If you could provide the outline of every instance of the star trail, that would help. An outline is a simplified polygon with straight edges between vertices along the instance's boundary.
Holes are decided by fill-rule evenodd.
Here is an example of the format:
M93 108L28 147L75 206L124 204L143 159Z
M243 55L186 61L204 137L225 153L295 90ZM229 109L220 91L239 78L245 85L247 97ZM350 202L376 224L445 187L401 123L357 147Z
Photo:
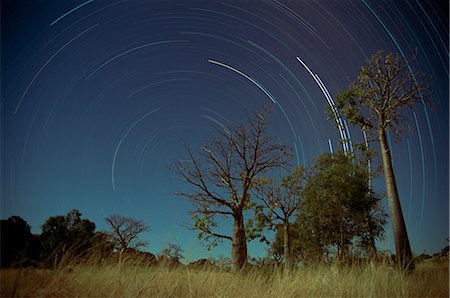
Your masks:
M78 209L101 230L106 229L104 217L115 213L144 220L152 228L145 236L149 251L158 252L168 241L181 245L189 259L229 254L228 242L208 252L201 245L194 232L181 227L189 218L190 204L173 194L188 187L174 177L169 166L185 156L183 141L196 150L213 137L225 124L245 121L247 112L273 103L269 133L291 148L294 156L292 164L309 166L319 154L338 150L351 151L353 144L365 142L369 146L379 148L365 134L339 117L329 121L324 109L327 105L333 110L336 93L346 88L356 77L360 67L378 49L398 52L405 60L420 52L414 66L431 80L431 97L404 114L407 122L401 141L397 143L390 137L398 187L412 248L415 253L433 252L447 245L449 196L448 2L403 0L387 1L364 0L358 1L254 1L105 1L1 1L1 217L18 215L26 219L36 234L47 217ZM392 250L394 245L390 227L386 226L386 238L378 244L381 249ZM265 246L252 242L249 247L250 256L264 256ZM372 181L375 191L384 192L383 176Z

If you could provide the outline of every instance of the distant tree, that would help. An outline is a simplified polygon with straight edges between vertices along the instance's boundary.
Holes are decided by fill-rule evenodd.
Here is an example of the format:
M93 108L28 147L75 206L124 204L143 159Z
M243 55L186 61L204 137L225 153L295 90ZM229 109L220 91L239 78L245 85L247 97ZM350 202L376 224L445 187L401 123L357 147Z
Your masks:
M170 243L161 251L161 255L168 258L177 260L177 261L184 257L182 255L182 250L180 246L176 244L172 243Z
M276 140L267 136L267 122L270 109L265 109L248 120L248 125L241 125L227 126L223 131L219 131L219 137L202 148L200 157L196 157L187 146L188 158L179 161L174 170L182 180L194 187L192 192L177 193L193 203L194 207L192 214L195 229L199 231L198 237L209 242L210 247L216 245L217 241L225 239L232 242L232 261L234 270L238 271L245 267L247 260L247 240L255 235L248 235L247 225L244 220L244 211L251 208L250 192L255 178L269 170L285 165L289 156L285 151L284 146L278 144ZM231 236L218 233L215 229L217 225L217 216L233 219L233 232Z
M0 220L0 242L1 246L0 251L1 251L0 258L0 267L3 268L7 267L24 266L30 265L39 260L40 248L40 243L36 236L31 233L31 228L24 219L18 216L13 216L5 220Z
M180 264L180 261L183 257L182 252L183 254L183 251L179 245L172 243L168 243L166 247L162 249L161 253L160 254L160 261L165 264L170 266L171 265L175 265L175 266Z
M360 127L367 132L375 131L380 145L388 200L396 248L397 262L402 268L410 270L414 269L414 263L400 202L391 157L390 149L387 140L387 132L391 130L399 141L403 129L404 115L404 109L413 109L414 105L424 99L422 93L428 89L428 84L423 81L417 80L417 74L412 67L412 61L406 61L398 54L385 54L382 49L373 55L361 69L357 80L346 90L338 94L336 105L338 112L343 114L349 122Z
M109 233L110 236L115 248L119 251L119 263L123 262L122 261L122 255L124 251L128 248L132 248L136 249L147 245L147 242L143 241L139 239L139 235L150 230L149 226L144 223L143 221L119 215L109 215L105 220L112 230Z
M43 249L42 254L43 258L51 258L51 261L55 264L59 262L65 253L69 251L74 255L80 255L85 253L91 245L91 241L96 227L94 223L86 219L81 219L81 213L75 209L66 214L65 216L57 216L49 217L42 226L42 233L40 237Z
M259 220L264 225L268 225L272 227L275 223L280 223L283 230L283 247L284 253L285 269L289 269L292 265L291 254L291 245L290 220L296 213L300 205L301 195L306 182L306 169L299 167L293 169L290 174L282 178L280 182L277 182L272 179L260 178L255 180L255 196L259 199L259 203L255 210Z
M379 198L368 188L368 174L365 168L353 163L350 156L339 153L331 155L324 154L319 157L314 165L313 172L304 189L302 204L297 217L302 238L303 246L310 245L313 252L326 253L330 247L336 247L339 261L345 264L350 254L350 246L360 244L362 239L368 235L378 238L382 235L385 222L384 213L377 209ZM372 225L367 225L368 217Z

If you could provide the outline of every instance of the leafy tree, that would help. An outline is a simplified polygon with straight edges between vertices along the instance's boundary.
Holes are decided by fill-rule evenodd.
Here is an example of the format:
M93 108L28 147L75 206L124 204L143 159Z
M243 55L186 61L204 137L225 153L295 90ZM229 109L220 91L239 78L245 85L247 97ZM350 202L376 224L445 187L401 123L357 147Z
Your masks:
M218 137L202 148L200 156L196 157L186 145L188 155L187 160L180 160L175 167L175 171L182 180L194 187L192 192L177 193L193 203L194 207L192 214L195 229L199 231L198 237L209 242L210 247L216 245L217 241L225 239L232 242L232 261L235 271L241 270L247 264L247 238L255 235L248 235L244 218L244 211L252 207L252 203L250 199L250 192L254 179L268 170L282 166L286 163L288 157L283 146L278 144L275 140L266 135L268 116L270 109L266 109L250 118L247 125L230 125L220 132ZM217 216L233 219L233 231L232 236L218 233L215 229L217 225Z
M314 229L311 229L312 221L306 221L296 218L296 220L290 224L290 235L291 233L290 243L291 259L293 264L307 266L323 262L330 262L333 258L333 246L329 238L325 238L327 235L327 231L318 228ZM279 260L284 255L284 238L282 225L276 225L275 236L270 247L270 254L275 260Z
M255 181L255 190L256 196L261 203L255 210L260 222L264 225L272 226L278 222L283 230L283 245L285 268L288 269L292 266L291 253L291 246L290 241L291 237L290 228L290 220L299 207L301 194L306 181L306 169L298 167L293 169L289 175L282 177L281 181L277 183L272 179L260 178Z
M146 242L139 239L139 235L150 230L149 226L144 223L143 221L119 215L109 215L105 220L112 230L109 234L113 243L115 248L119 251L119 264L122 260L122 255L124 251L128 248L132 248L136 249L143 246L147 246Z
M1 246L0 263L1 268L13 266L18 266L29 265L39 260L40 244L36 236L31 233L31 229L25 220L18 216L13 216L5 220L0 220L0 242Z
M350 156L339 153L331 155L325 154L320 156L313 167L313 171L303 191L303 197L301 207L297 216L297 222L299 226L300 246L299 250L303 256L318 260L326 258L332 248L336 248L339 261L344 264L349 259L351 246L355 245L360 247L367 235L372 235L375 239L383 234L383 226L385 222L384 213L377 209L379 198L368 188L368 174L365 168L353 162Z
M423 101L422 93L428 89L427 83L416 79L417 75L412 67L412 61L406 61L398 54L385 54L382 49L373 55L361 69L357 80L346 90L338 94L336 105L338 110L344 115L349 122L360 127L369 133L374 131L380 144L387 194L395 241L397 260L402 268L410 270L414 269L414 264L397 188L391 157L390 149L387 140L387 132L391 130L399 141L403 128L404 110L413 108L414 104Z
M54 262L57 263L61 260L62 256L70 250L73 254L77 255L84 254L91 245L91 241L96 227L94 223L86 219L81 219L81 213L75 209L66 214L65 216L57 216L49 217L42 226L42 233L40 237L43 249L42 254L44 258L54 257Z

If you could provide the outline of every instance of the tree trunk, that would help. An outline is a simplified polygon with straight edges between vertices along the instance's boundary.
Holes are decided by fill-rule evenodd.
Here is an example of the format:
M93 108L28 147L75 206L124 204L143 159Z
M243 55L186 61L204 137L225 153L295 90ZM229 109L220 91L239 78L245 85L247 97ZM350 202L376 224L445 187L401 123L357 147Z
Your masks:
M369 259L371 259L375 257L377 253L377 251L375 243L375 237L372 232L372 222L370 213L367 209L366 214L366 222L369 233L367 241L367 247L365 247L366 251L365 251Z
M246 237L244 227L244 221L242 211L238 211L233 215L234 219L233 235L232 242L232 262L234 271L239 271L243 269L247 263L247 254Z
M340 237L338 247L338 258L339 264L341 267L345 265L347 261L348 253L348 246L347 242L345 238L346 238L344 234L346 230L345 229L343 221L341 219L339 230Z
M383 163L383 169L385 178L388 201L396 249L396 263L401 266L402 269L407 270L412 270L415 268L408 237L406 227L403 216L395 179L391 158L390 149L387 142L385 129L378 129L378 134L381 148L381 152Z
M122 260L123 254L126 249L126 247L122 247L119 251L119 266L121 266L122 262Z
M285 268L285 270L289 270L291 266L290 244L289 224L289 222L286 218L283 223L283 232L284 248Z
M376 257L377 253L376 245L375 244L375 239L373 235L371 234L369 235L368 246L368 252L369 258L373 258Z

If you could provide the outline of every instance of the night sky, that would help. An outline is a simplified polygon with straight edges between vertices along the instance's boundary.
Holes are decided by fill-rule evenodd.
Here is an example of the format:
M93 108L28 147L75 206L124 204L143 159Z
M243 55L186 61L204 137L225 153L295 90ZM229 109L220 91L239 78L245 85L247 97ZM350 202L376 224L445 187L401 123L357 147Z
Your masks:
M143 236L149 243L148 251L159 252L168 242L180 244L189 260L212 255L230 257L231 244L227 242L209 252L201 246L194 232L181 226L189 221L190 203L173 193L190 188L177 179L169 166L186 156L182 141L186 141L196 151L212 137L223 124L246 121L246 111L254 111L265 105L274 104L269 133L291 148L294 156L292 164L310 166L318 154L329 152L329 143L336 150L342 150L339 133L323 111L327 103L324 91L334 97L354 80L361 65L377 50L395 51L409 59L418 48L419 56L415 65L424 74L432 79L430 105L416 104L414 113L405 114L413 131L405 131L399 144L390 139L401 200L413 251L432 253L447 245L448 234L449 186L448 7L448 1L379 0L325 1L113 1L91 1L1 1L1 218L18 215L26 219L36 234L48 216L65 214L72 209L78 209L101 230L106 230L105 217L115 213L144 220L152 229ZM386 225L386 239L378 244L381 249L394 249L391 228ZM255 241L249 247L250 256L265 255L265 247ZM361 130L350 127L353 142L362 142ZM384 177L374 180L375 191L384 191ZM230 224L223 229L231 231Z

